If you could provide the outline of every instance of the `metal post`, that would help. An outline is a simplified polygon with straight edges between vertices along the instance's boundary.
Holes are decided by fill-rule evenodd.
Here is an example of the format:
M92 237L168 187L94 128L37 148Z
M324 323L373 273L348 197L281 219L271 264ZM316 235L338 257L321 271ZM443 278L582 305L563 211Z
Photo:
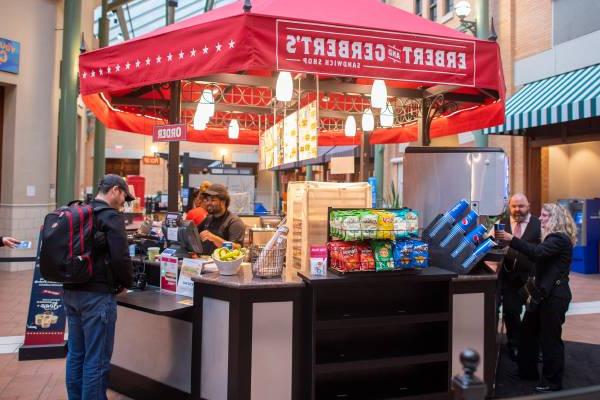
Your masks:
M61 73L61 91L59 107L58 144L57 191L57 204L61 206L66 204L75 198L76 145L77 117L77 99L78 57L80 49L81 15L81 0L64 0L64 22Z
M273 199L273 213L275 214L279 214L280 202L280 188L279 175L279 171L273 171L272 181Z
M97 185L100 180L105 174L105 164L106 128L97 117L95 121L94 150L93 165L93 186ZM107 10L108 0L102 0L101 15L99 23L99 47L101 48L107 46L108 44L109 21L107 17Z
M173 212L177 212L179 208L179 201L180 181L179 166L180 158L179 154L180 150L180 142L169 142L168 183L168 211ZM169 124L176 124L180 123L181 117L181 81L171 81L169 111ZM173 24L175 19L175 7L177 7L177 1L171 0L166 0L167 10L167 25Z
M370 173L370 155L369 132L364 131L361 137L360 150L360 164L359 181L365 182L368 180Z
M477 28L477 37L487 40L489 35L489 0L478 0L477 9L477 16L476 20ZM478 147L488 147L488 136L484 134L482 130L474 132L475 145Z
M421 114L418 119L418 135L417 142L419 146L430 146L430 134L429 129L430 125L428 120L429 116L429 107L425 98L420 99Z
M185 187L183 188L189 187L190 162L190 156L189 152L184 152L182 159L182 187Z
M306 165L305 167L306 171L305 178L306 181L311 181L315 178L313 178L313 174L312 165Z
M383 189L384 167L384 145L380 144L374 145L374 176L376 179L376 193L377 197L376 202L377 207L382 207L383 199Z

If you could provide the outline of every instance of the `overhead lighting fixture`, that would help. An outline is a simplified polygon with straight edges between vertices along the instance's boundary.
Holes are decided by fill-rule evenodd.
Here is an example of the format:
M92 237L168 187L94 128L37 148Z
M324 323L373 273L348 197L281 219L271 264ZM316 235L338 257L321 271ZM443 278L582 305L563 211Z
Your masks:
M344 127L344 132L346 137L347 136L351 137L356 135L356 122L355 117L351 115L347 117Z
M199 106L201 106L202 113L210 118L214 116L215 112L215 102L212 89L204 89L202 93L201 97L199 101Z
M380 123L382 127L384 127L388 128L393 126L394 118L394 112L392 107L390 103L387 103L385 109L381 111L380 118Z
M276 99L279 101L286 102L291 101L293 93L293 82L292 77L290 72L285 71L281 71L277 79L276 84Z
M455 14L460 18L465 18L469 16L471 12L471 6L469 2L470 1L464 0L462 1L457 2L454 8Z
M155 154L158 153L158 146L156 145L151 145L150 152L151 150L151 154Z
M372 132L374 129L374 117L372 112L370 108L366 108L368 109L365 109L362 115L362 130L365 132Z
M240 130L239 123L237 119L232 119L230 122L228 129L228 137L231 139L238 139Z
M387 101L387 90L385 82L382 80L374 80L371 91L371 104L372 108L377 108L382 109L386 107Z

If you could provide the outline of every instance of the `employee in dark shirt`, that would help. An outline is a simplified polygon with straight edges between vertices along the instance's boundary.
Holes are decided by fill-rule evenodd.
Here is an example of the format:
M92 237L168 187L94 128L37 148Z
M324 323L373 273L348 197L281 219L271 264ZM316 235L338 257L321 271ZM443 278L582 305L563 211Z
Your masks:
M203 193L206 195L208 216L200 225L198 228L202 242L204 254L212 254L215 249L221 247L225 241L233 242L234 248L239 248L242 246L245 232L245 225L239 217L228 210L230 202L230 198L226 187L220 184L213 184Z
M95 232L93 275L89 281L81 284L64 284L64 302L67 315L69 335L66 369L66 385L69 399L106 399L110 361L112 354L117 312L115 295L132 286L132 263L129 255L124 216L119 212L125 202L134 200L124 179L117 175L108 174L100 181L97 195L91 204L94 210L94 226Z

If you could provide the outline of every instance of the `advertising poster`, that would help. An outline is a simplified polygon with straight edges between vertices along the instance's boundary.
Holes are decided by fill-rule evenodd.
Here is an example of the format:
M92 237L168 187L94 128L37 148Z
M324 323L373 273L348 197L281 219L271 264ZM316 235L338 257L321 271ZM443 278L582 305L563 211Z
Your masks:
M62 344L64 340L66 317L64 306L62 299L63 291L62 284L53 282L47 281L41 276L39 262L39 255L41 240L38 240L38 248L36 261L34 270L30 302L25 334L24 345L51 345Z
M178 282L176 293L183 296L193 297L193 293L194 283L192 279L194 277L200 277L203 265L207 262L207 260L199 259L195 259L183 258L182 263L181 271Z
M176 293L177 288L178 268L178 258L164 255L161 255L160 268L161 268L160 287L161 291Z
M9 72L9 73L18 74L19 70L20 43L8 39L0 38L0 71Z

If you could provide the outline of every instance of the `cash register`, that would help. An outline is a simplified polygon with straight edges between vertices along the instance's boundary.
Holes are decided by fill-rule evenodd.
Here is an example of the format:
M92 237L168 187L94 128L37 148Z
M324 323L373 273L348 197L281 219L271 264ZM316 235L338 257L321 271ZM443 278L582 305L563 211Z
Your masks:
M185 258L190 257L190 253L201 254L203 250L202 245L196 225L193 221L183 220L180 213L169 212L166 215L162 228L164 236L167 240L168 248L174 250L173 256L179 258Z

